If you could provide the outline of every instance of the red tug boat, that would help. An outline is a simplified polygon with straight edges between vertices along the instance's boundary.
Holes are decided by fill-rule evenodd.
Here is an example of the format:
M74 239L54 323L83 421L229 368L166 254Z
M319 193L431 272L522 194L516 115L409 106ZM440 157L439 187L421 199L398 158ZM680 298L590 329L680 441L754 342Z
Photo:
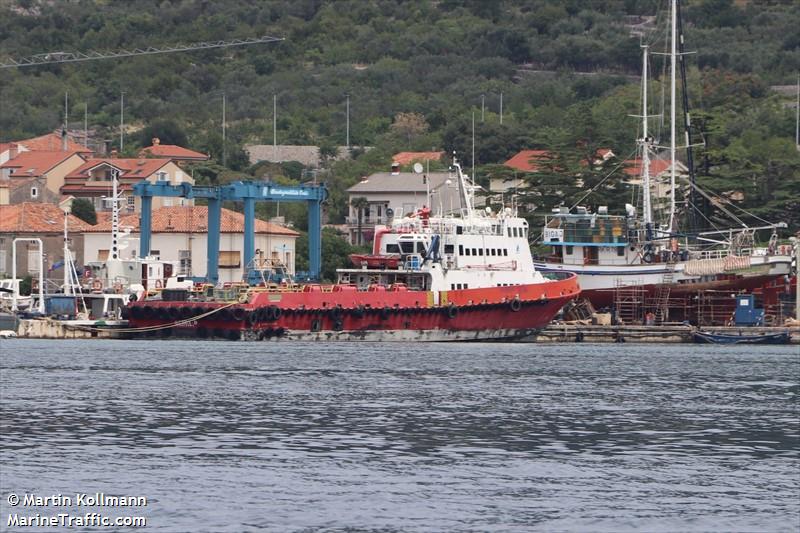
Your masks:
M502 340L529 336L548 325L564 304L580 295L576 275L563 273L556 278L546 278L534 268L528 241L528 223L507 208L498 213L474 210L474 188L454 162L461 200L460 216L446 215L433 216L426 207L413 215L392 220L388 226L377 226L372 255L352 255L353 267L338 270L338 283L330 285L281 283L258 286L204 287L198 292L182 289L164 289L154 298L133 302L125 309L131 327L142 335L255 340L279 339L318 340L435 341Z

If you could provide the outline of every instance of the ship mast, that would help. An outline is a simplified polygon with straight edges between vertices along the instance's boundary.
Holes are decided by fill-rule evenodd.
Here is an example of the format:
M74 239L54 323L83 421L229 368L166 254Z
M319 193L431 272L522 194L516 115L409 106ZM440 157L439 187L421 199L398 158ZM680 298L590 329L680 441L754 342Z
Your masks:
M454 155L453 160L453 166L456 170L462 207L465 210L466 218L472 218L474 215L474 209L472 199L472 195L475 192L470 189L465 176L462 172L461 167Z
M650 142L648 130L648 103L647 98L648 94L647 87L648 59L648 45L643 45L642 105L643 110L642 115L642 138L640 142L642 151L641 159L642 163L643 193L643 209L645 226L647 234L647 240L652 240L652 213L650 179L650 160L649 156L650 146Z
M675 232L675 210L676 206L675 197L676 173L676 108L675 104L676 96L676 59L677 55L676 51L677 31L677 0L671 0L671 19L670 80L670 201L669 224L668 231Z

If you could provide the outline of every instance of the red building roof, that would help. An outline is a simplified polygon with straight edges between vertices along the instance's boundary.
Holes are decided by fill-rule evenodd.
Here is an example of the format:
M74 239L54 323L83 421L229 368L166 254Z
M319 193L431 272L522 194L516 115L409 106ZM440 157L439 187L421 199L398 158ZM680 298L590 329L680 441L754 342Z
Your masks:
M157 143L143 149L139 152L140 157L157 157L168 158L176 160L203 161L210 159L208 155L175 145L165 145Z
M63 148L61 135L56 133L50 133L41 136L15 142L15 144L24 146L28 151L59 151ZM92 150L72 141L67 136L67 151L83 153L92 153Z
M642 162L640 158L636 158L634 159L625 161L625 165L624 172L628 175L634 177L641 176L643 171L642 166ZM666 160L656 159L650 160L650 176L657 176L668 170L670 166L670 162Z
M65 177L69 180L86 179L91 170L101 165L109 165L121 171L119 178L122 179L139 181L152 175L161 168L170 162L170 159L148 159L144 158L132 159L107 158L105 159L90 159Z
M504 163L504 165L519 170L526 172L536 172L541 168L534 161L547 159L551 157L551 152L544 150L522 150Z
M154 209L152 213L151 226L152 233L208 233L208 206L172 206ZM240 213L226 209L221 209L221 233L244 233L244 215ZM282 226L261 220L255 219L255 233L292 236L300 236L297 232ZM131 227L133 232L138 232L140 221L138 214L121 216L120 225ZM111 231L111 221L107 220L92 227L90 232L102 232L107 233Z
M51 170L56 166L67 159L78 153L74 151L30 151L19 153L16 157L4 163L0 168L7 169L12 169L9 177L27 177L40 176Z
M55 204L26 202L21 204L0 206L0 233L63 233L64 212ZM84 232L93 226L70 214L68 218L68 228L70 232Z
M393 162L403 165L409 164L415 161L439 161L445 153L441 151L432 151L430 152L402 152L398 153L393 156Z

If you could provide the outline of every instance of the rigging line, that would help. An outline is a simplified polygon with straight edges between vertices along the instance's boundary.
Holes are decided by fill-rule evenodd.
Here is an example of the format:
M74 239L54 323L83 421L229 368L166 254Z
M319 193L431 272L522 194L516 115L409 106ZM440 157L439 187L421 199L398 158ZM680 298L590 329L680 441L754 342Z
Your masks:
M696 184L692 184L686 176L680 176L681 179L687 182L690 186L695 188L701 195L707 199L714 205L713 200L709 193L699 188ZM745 228L749 227L745 223L734 214L727 209L721 205L716 206L736 222L743 226Z
M570 210L574 209L578 204L591 194L610 177L632 156L633 156L637 153L638 147L626 157L619 162L604 178L591 189L582 197L570 207Z
M719 196L720 200L748 216L752 217L768 225L773 225L773 222L762 218L756 215L733 203L729 200L723 196Z
M696 205L690 203L690 206L704 219L705 219L712 228L717 231L721 231L713 222L713 221L706 216Z

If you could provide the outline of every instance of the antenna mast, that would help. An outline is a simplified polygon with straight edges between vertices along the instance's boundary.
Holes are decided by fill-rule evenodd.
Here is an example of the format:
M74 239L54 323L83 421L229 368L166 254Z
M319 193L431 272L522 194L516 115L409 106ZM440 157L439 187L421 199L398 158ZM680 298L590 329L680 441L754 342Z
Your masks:
M644 219L647 235L647 240L652 239L652 212L650 182L650 160L649 156L650 146L650 142L648 128L648 91L647 85L648 63L648 46L643 44L642 104L642 135L641 144L642 152L643 202Z
M676 67L677 13L676 9L677 5L677 0L671 0L671 19L670 82L670 192L670 206L668 232L674 232L675 228L675 195L676 173L676 108L675 104L676 94Z

